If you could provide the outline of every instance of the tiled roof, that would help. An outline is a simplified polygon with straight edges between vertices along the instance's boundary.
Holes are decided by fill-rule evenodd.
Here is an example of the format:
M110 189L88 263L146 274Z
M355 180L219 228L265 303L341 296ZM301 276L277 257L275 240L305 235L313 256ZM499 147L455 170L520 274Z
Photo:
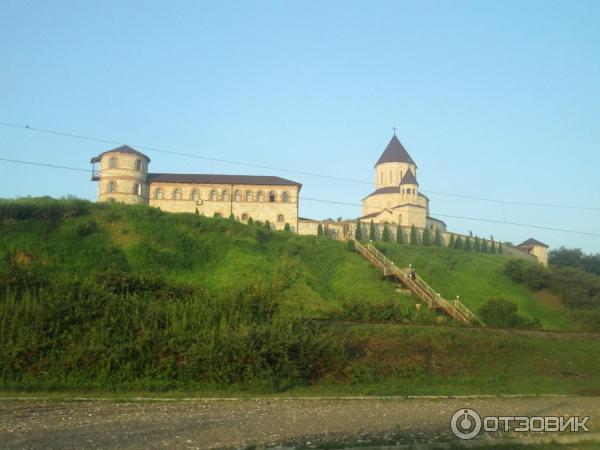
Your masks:
M363 200L369 197L381 194L400 193L400 190L399 186L389 186L387 187L379 188L367 196L363 198Z
M405 174L404 174L400 183L400 185L406 184L419 185L414 174L413 173L410 169L408 169Z
M518 247L537 246L542 246L548 248L549 246L533 238L530 238L518 245L516 246Z
M127 145L124 145L101 153L97 156L92 158L90 162L95 163L99 162L103 155L114 152L130 154L134 154L140 156L144 158L150 163L150 158L146 155L132 148Z
M395 135L394 135L388 144L386 148L380 157L375 165L376 166L383 163L392 162L403 162L412 164L416 165L406 150Z
M159 173L149 173L147 179L148 183L157 182L182 183L215 184L225 184L229 185L236 184L257 185L282 186L295 186L302 187L301 183L275 176L232 175L208 174L181 174Z

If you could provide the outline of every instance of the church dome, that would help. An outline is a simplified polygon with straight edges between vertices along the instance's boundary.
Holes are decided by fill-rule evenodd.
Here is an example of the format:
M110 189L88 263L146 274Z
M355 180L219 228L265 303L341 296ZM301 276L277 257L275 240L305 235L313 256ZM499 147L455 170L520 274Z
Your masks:
M416 166L416 164L398 139L395 134L391 139L383 153L382 153L375 166L385 163L393 163L398 162L411 164Z

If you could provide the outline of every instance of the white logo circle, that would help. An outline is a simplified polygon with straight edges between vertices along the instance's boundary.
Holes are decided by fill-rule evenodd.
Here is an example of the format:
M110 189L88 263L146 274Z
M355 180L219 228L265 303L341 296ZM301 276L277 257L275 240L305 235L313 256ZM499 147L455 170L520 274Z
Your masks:
M482 423L481 418L477 412L471 409L460 409L454 413L451 419L451 429L454 435L459 438L465 440L471 439L477 436L480 432Z

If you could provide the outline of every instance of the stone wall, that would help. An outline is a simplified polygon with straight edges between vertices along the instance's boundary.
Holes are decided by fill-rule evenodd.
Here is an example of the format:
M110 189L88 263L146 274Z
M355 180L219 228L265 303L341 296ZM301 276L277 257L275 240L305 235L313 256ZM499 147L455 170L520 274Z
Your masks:
M99 164L100 175L98 197L98 201L117 201L130 204L138 204L147 202L148 194L146 184L146 177L147 165L145 160L137 155L117 152L112 152L103 156ZM141 171L137 170L139 164L141 164Z

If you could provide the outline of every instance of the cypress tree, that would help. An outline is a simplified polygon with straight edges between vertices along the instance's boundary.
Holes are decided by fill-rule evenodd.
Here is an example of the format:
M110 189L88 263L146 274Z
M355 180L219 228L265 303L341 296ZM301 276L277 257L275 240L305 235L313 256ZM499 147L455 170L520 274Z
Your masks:
M252 217L249 217L248 220L248 225L254 225L254 221Z
M462 240L460 236L458 236L455 242L455 249L463 249L463 244Z
M411 225L410 238L410 245L418 245L419 241L418 237L418 233L414 225L415 224Z
M474 251L479 252L481 251L481 243L480 238L476 236L474 240L474 245L473 247Z
M490 253L492 254L496 254L497 252L497 250L496 245L494 241L492 241L491 244L490 249Z
M291 232L291 228L289 224L290 223L286 223L284 227L284 231L289 232Z
M233 213L230 213L230 214L228 219L233 222L234 220L235 222L235 217Z
M369 236L369 240L374 241L378 240L377 239L377 234L374 222L371 219L370 225Z
M362 225L360 221L361 220L357 220L355 234L355 238L357 241L361 241L362 239Z
M391 241L390 232L387 224L384 224L384 227L382 233L382 241L385 242L389 242Z
M269 220L266 220L264 225L266 229L270 230L271 228L271 226Z
M399 225L398 224L396 235L396 243L399 244L404 244L405 242L404 233L401 226Z
M324 232L323 227L321 223L319 223L317 230L317 236L323 236Z
M455 247L455 236L456 235L452 234L451 235L448 246L449 248L454 249Z
M472 244L471 239L468 235L465 240L464 250L469 251L473 250L472 249Z
M426 227L423 231L422 238L422 245L427 246L431 246L432 242L431 235L429 228Z
M199 211L198 208L195 208L195 215L199 215Z
M481 252L484 253L488 253L489 251L487 240L483 239L481 245Z
M497 253L499 254L503 254L503 249L501 241L498 245L498 248Z
M434 245L440 247L444 246L443 245L443 241L442 234L440 230L436 228L435 232Z

